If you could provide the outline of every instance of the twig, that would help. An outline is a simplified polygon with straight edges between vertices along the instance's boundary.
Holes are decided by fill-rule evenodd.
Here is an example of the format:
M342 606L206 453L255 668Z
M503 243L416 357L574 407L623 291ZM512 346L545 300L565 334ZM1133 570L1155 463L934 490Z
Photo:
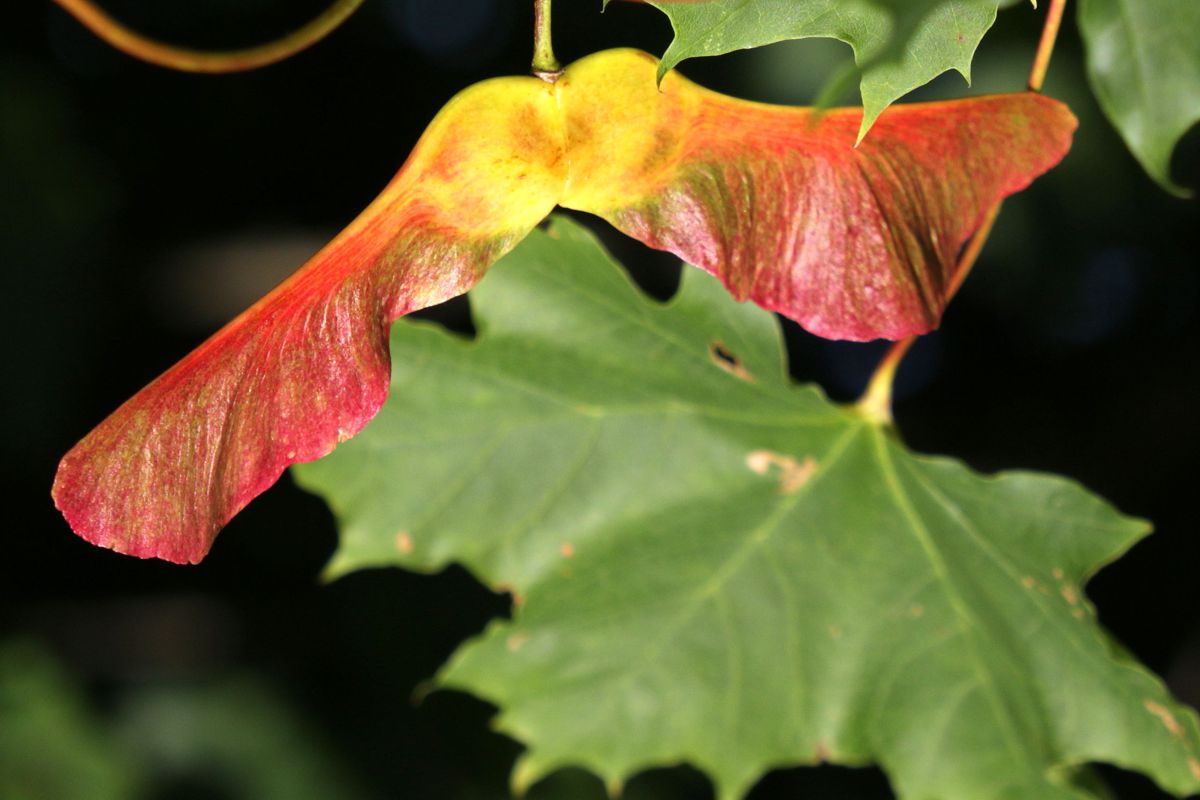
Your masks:
M893 344L878 365L856 407L865 417L881 425L892 425L892 397L894 380L898 367L917 337L910 337ZM1036 92L1041 90L1060 27L1066 0L1051 0L1027 84L1029 90ZM985 215L979 227L965 246L946 290L946 303L955 295L970 272L989 236L1002 205L1002 201L993 205Z
M305 49L323 38L335 29L361 5L364 0L336 0L319 16L301 28L273 42L244 49L227 51L207 51L184 48L164 43L139 34L111 17L95 5L93 0L54 0L59 5L100 38L115 48L145 62L181 71L201 73L226 73L252 70L280 61Z

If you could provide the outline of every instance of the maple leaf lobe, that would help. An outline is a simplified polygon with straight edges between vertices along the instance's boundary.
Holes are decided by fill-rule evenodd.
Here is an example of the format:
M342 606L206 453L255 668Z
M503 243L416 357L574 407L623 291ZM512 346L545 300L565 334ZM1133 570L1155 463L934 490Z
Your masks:
M468 341L427 325L397 324L392 335L397 387L422 385L423 393L397 391L364 438L296 472L301 484L328 497L338 512L341 536L331 573L391 565L431 572L459 562L489 586L504 586L523 602L459 650L439 675L441 685L470 691L499 707L496 726L527 745L513 780L526 785L565 765L583 765L614 784L643 769L687 762L713 777L717 797L734 800L767 770L825 759L847 765L880 764L900 798L1090 797L1066 783L1080 764L1100 760L1143 771L1180 796L1200 789L1192 765L1200 748L1197 718L1102 632L1082 585L1150 530L1069 480L1021 471L982 476L951 460L915 455L884 429L788 380L777 320L748 304L735 304L716 281L691 269L667 305L646 298L581 226L564 217L526 239L505 269L479 287L470 304L481 335ZM759 378L752 384L728 373L708 357L716 338ZM401 528L423 544L412 553L397 552L392 539Z

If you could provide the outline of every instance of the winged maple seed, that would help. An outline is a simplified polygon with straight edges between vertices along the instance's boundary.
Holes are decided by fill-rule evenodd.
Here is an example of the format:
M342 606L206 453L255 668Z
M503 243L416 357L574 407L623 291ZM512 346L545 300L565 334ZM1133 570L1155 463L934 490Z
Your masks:
M1067 152L1076 121L1062 103L1031 93L895 107L884 113L862 145L854 147L861 109L824 112L744 102L703 89L672 72L658 89L655 58L637 51L613 49L576 62L553 84L530 76L492 79L462 91L437 115L398 174L366 210L300 270L118 409L62 459L52 496L74 530L90 542L132 555L195 563L205 556L220 527L294 463L318 459L360 430L382 406L389 382L388 327L399 316L466 292L494 262L558 205L598 214L626 233L717 275L735 296L785 314L820 336L845 339L896 338L928 331L940 320L957 252L990 206L1055 165Z

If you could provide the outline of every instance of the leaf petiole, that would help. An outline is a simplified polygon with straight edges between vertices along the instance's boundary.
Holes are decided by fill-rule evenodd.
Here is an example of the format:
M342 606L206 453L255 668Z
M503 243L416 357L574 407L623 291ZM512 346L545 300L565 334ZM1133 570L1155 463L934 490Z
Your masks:
M1060 27L1066 0L1051 0L1039 43L1029 77L1026 85L1030 91L1040 92L1042 87Z
M863 394L855 405L858 411L874 423L881 425L892 425L892 389L896 372L900 363L917 337L911 337L894 343L877 366ZM1029 91L1040 93L1060 27L1066 0L1051 0L1027 83ZM968 275L987 240L1002 205L1002 201L996 203L986 214L979 227L966 244L946 293L947 301L955 295Z
M864 393L856 404L857 410L867 419L877 425L886 426L893 424L891 409L894 378L900 363L918 337L914 336L893 343L875 370ZM980 225L964 247L947 290L947 296L952 297L956 294L978 257L993 227L1001 207L1001 202L997 202L986 213Z
M562 67L555 56L552 44L551 11L552 0L534 0L534 49L532 63L532 74L550 83L554 83L562 73Z
M909 337L893 343L876 368L865 391L855 406L856 410L870 422L881 427L893 425L892 411L892 389L897 368L908 351L915 342L918 337Z

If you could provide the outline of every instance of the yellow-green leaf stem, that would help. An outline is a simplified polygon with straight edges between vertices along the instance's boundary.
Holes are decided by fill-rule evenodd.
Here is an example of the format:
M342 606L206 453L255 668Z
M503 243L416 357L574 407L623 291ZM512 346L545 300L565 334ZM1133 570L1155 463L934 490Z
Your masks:
M893 424L892 409L892 392L896 373L900 363L917 338L909 337L892 345L873 373L866 390L856 405L857 410L869 421L878 426L889 426Z
M555 56L552 43L551 0L534 0L534 50L532 62L532 73L536 76L553 83L562 72L562 67Z
M1029 91L1041 91L1045 76L1055 44L1060 26L1066 0L1051 0L1027 84Z

